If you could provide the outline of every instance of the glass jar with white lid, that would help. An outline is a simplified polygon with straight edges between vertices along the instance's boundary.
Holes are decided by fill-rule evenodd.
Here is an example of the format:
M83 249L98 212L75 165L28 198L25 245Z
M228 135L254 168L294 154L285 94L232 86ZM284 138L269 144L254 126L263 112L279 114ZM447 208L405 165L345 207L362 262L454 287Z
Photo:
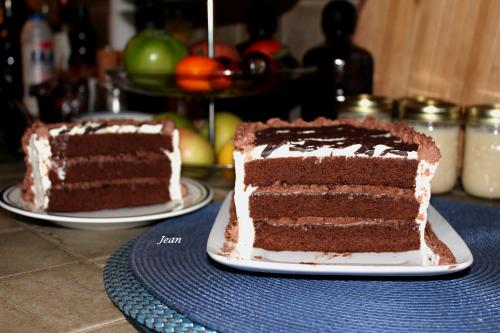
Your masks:
M409 97L398 100L398 115L401 120L413 127L417 131L432 137L440 151L441 157L435 175L431 181L431 192L434 194L440 194L449 192L455 187L458 176L459 162L461 146L461 127L462 115L461 108L455 104L435 98L423 97Z
M368 117L386 121L390 121L392 117L393 103L392 99L382 96L375 96L367 94L362 94L358 95L353 95L345 97L345 100L338 104L338 117L355 118L353 119L362 120Z
M491 199L500 199L500 104L492 105L477 105L466 108L466 125L465 140L464 163L462 177L463 186L466 192L475 196Z

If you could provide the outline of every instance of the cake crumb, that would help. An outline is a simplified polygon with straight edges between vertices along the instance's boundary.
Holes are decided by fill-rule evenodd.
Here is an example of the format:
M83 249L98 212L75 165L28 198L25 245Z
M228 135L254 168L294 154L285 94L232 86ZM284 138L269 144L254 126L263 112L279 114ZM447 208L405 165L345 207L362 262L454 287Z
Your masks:
M300 262L300 264L309 265L316 266L317 264L318 263L310 262Z

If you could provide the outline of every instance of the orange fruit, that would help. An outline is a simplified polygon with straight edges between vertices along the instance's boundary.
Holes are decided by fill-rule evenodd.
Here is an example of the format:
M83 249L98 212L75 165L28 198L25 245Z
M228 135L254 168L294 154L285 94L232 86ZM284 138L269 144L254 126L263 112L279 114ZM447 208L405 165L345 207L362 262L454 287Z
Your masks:
M232 165L234 164L233 157L234 148L235 148L232 140L231 140L225 144L218 154L218 164L225 165Z
M218 156L217 161L219 165L229 165L234 166L233 153L235 148L234 145L233 140L229 140L223 147L218 154ZM221 171L221 176L230 181L230 182L234 182L235 178L235 176L234 169L225 169Z
M193 92L207 92L214 89L224 89L230 86L230 78L222 75L224 68L216 61L204 56L196 56L192 55L186 57L179 62L176 67L176 82L179 87L185 90Z

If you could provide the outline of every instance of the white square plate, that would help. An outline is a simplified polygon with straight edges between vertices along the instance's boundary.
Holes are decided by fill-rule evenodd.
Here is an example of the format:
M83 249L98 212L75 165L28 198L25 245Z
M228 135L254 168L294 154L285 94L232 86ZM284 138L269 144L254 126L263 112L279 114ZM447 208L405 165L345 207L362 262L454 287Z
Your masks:
M456 264L450 265L428 266L422 266L420 252L414 251L399 253L354 253L349 255L337 254L325 254L321 252L267 251L260 249L253 249L253 260L243 260L223 253L225 238L225 230L229 220L229 210L232 197L232 191L226 198L217 216L210 233L207 245L207 252L212 259L224 265L243 270L273 273L296 274L341 275L382 276L424 276L448 274L463 270L470 266L473 262L472 254L466 244L445 219L430 205L428 212L428 221L437 237L446 244L456 258Z

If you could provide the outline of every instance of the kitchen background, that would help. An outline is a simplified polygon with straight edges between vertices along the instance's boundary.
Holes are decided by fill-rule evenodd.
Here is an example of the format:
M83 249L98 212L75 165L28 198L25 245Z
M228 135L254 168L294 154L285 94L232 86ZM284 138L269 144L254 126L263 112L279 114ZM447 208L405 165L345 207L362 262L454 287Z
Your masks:
M366 0L336 1L304 0L215 0L215 41L226 43L215 50L217 62L204 57L213 67L199 77L203 67L196 58L207 37L207 0L25 0L26 13L40 13L24 23L22 53L29 55L34 45L52 45L50 28L54 37L54 60L61 49L57 46L56 37L68 32L71 46L68 67L52 65L52 46L40 51L40 59L33 54L25 63L24 110L18 100L12 101L13 83L0 85L5 120L0 126L0 151L14 152L20 158L20 138L26 126L38 117L45 122L84 120L105 116L133 117L126 112L142 113L134 116L175 120L178 127L186 126L191 132L181 140L184 166L204 166L219 169L232 169L233 133L239 121L266 120L273 117L311 120L318 116L375 117L384 120L400 120L433 137L442 153L441 167L433 181L433 193L450 193L461 182L469 194L489 198L500 198L500 156L500 94L500 0ZM143 41L145 28L155 28L163 37L181 45L176 49L170 44L167 52L128 40ZM47 37L44 44L28 34L43 18ZM29 75L36 64L40 70L40 78L32 79ZM252 23L265 33L250 35ZM231 78L220 78L220 71L230 71ZM7 25L0 36L7 41L3 33L16 31ZM251 49L260 40L267 46L260 49ZM13 0L2 0L3 8L11 6ZM159 60L154 67L149 67L153 56ZM279 48L271 52L268 47L277 43ZM357 27L352 28L357 9ZM118 59L123 50L122 67ZM254 73L262 64L265 70ZM44 66L50 69L43 75ZM214 79L215 67L219 72Z
M418 95L440 97L464 105L479 103L492 103L500 101L500 1L494 0L362 0L352 2L358 6L359 19L354 38L355 43L370 51L375 59L374 93L391 97ZM327 1L321 0L294 0L282 1L261 1L280 8L283 12L280 18L277 37L288 46L295 57L301 59L307 50L323 41L320 25L321 12ZM216 39L236 44L246 39L247 33L243 23L220 24L237 5L242 8L258 1L216 1ZM93 26L97 28L101 45L108 44L108 18L110 6L115 6L120 1L110 0L88 0ZM193 34L193 39L202 38L204 32L200 29ZM124 8L131 8L132 4L125 3ZM122 37L123 43L127 40Z

